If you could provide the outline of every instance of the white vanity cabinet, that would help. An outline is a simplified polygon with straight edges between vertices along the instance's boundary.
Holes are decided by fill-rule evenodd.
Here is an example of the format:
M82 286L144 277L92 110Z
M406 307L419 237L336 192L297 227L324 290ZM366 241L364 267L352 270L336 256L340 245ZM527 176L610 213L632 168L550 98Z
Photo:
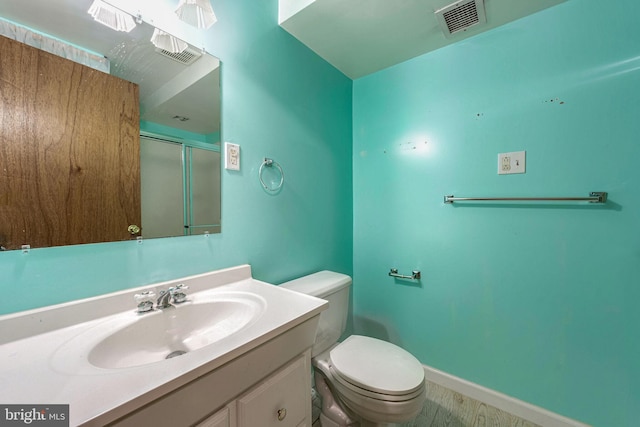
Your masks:
M311 425L310 380L309 356L305 353L271 375L222 409L198 424L197 427L303 427Z
M296 427L311 426L311 347L319 316L303 322L250 351L235 358L218 368L194 379L176 390L165 393L160 389L158 398L139 409L129 413L109 425L121 427L139 427L145 425L160 427L185 427L189 426L206 427ZM95 421L83 425L88 426L105 426Z

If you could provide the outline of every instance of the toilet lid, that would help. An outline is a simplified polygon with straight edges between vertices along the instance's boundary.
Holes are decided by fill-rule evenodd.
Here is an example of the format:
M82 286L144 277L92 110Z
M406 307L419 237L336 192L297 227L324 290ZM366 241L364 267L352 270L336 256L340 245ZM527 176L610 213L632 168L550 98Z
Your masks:
M415 391L422 386L424 379L424 369L418 360L407 351L391 343L373 338L356 335L352 335L330 351L330 357L333 368L342 378L359 387L379 393L393 395L404 395Z

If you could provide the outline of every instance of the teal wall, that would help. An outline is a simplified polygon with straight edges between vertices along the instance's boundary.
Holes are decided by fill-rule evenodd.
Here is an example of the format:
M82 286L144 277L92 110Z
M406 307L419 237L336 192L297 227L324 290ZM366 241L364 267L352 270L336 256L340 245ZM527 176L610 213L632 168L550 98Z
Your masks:
M324 268L354 275L354 327L357 332L383 337L404 346L430 366L596 426L633 426L640 406L639 326L640 228L639 214L640 146L635 140L640 132L640 28L637 24L640 7L634 0L571 0L535 15L353 82L324 62L277 26L277 0L213 1L219 20L205 36L206 49L222 59L223 140L241 144L242 172L223 171L223 231L221 235L200 236L41 249L0 253L0 314L42 306L249 262L257 278L275 283ZM443 195L585 195L590 191L609 191L610 201L606 206L564 205L443 205ZM286 171L284 191L270 196L260 186L256 173L264 156L275 158ZM527 150L527 174L497 176L497 152ZM424 279L417 285L386 276L391 266L405 272L420 268Z
M18 251L0 252L0 314L52 304L245 263L251 264L255 278L276 283L325 268L352 274L352 183L351 140L352 82L279 27L277 23L277 0L245 0L221 1L213 0L218 22L204 35L207 50L221 59L223 104L222 119L222 140L241 144L241 172L222 171L222 234L216 235L147 240L141 246L134 241L53 248L33 249L28 255ZM282 191L275 195L267 194L259 183L257 172L264 156L275 158L284 170L286 179Z
M387 338L406 347L425 364L595 426L636 426L640 417L640 308L640 140L640 3L635 0L570 0L556 7L355 81L354 86L354 323L356 331ZM443 204L443 196L587 196L590 191L609 191L610 202L605 206L525 204ZM527 174L497 176L497 153L527 150ZM424 276L419 285L386 276L392 266L405 273L418 268Z

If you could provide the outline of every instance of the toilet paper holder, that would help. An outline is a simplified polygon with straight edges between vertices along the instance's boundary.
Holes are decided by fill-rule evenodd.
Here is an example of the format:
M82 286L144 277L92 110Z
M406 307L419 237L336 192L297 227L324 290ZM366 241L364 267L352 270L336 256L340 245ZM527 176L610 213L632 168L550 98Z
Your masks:
M399 274L397 269L395 268L391 268L389 273L388 274L389 276L402 279L419 280L420 280L421 276L421 272L418 270L413 270L411 275L405 275Z

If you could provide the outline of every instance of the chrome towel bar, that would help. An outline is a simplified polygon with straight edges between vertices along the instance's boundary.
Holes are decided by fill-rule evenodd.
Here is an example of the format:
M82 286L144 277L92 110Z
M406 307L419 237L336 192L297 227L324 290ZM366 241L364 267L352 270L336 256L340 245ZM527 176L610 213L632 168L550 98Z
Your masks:
M523 197L502 198L500 197L455 197L451 195L444 196L444 204L453 204L454 202L469 201L478 201L482 202L487 201L521 201L525 202L534 201L565 202L578 202L587 201L591 203L600 203L598 204L606 203L607 199L607 192L590 192L589 197L529 197L531 198Z

